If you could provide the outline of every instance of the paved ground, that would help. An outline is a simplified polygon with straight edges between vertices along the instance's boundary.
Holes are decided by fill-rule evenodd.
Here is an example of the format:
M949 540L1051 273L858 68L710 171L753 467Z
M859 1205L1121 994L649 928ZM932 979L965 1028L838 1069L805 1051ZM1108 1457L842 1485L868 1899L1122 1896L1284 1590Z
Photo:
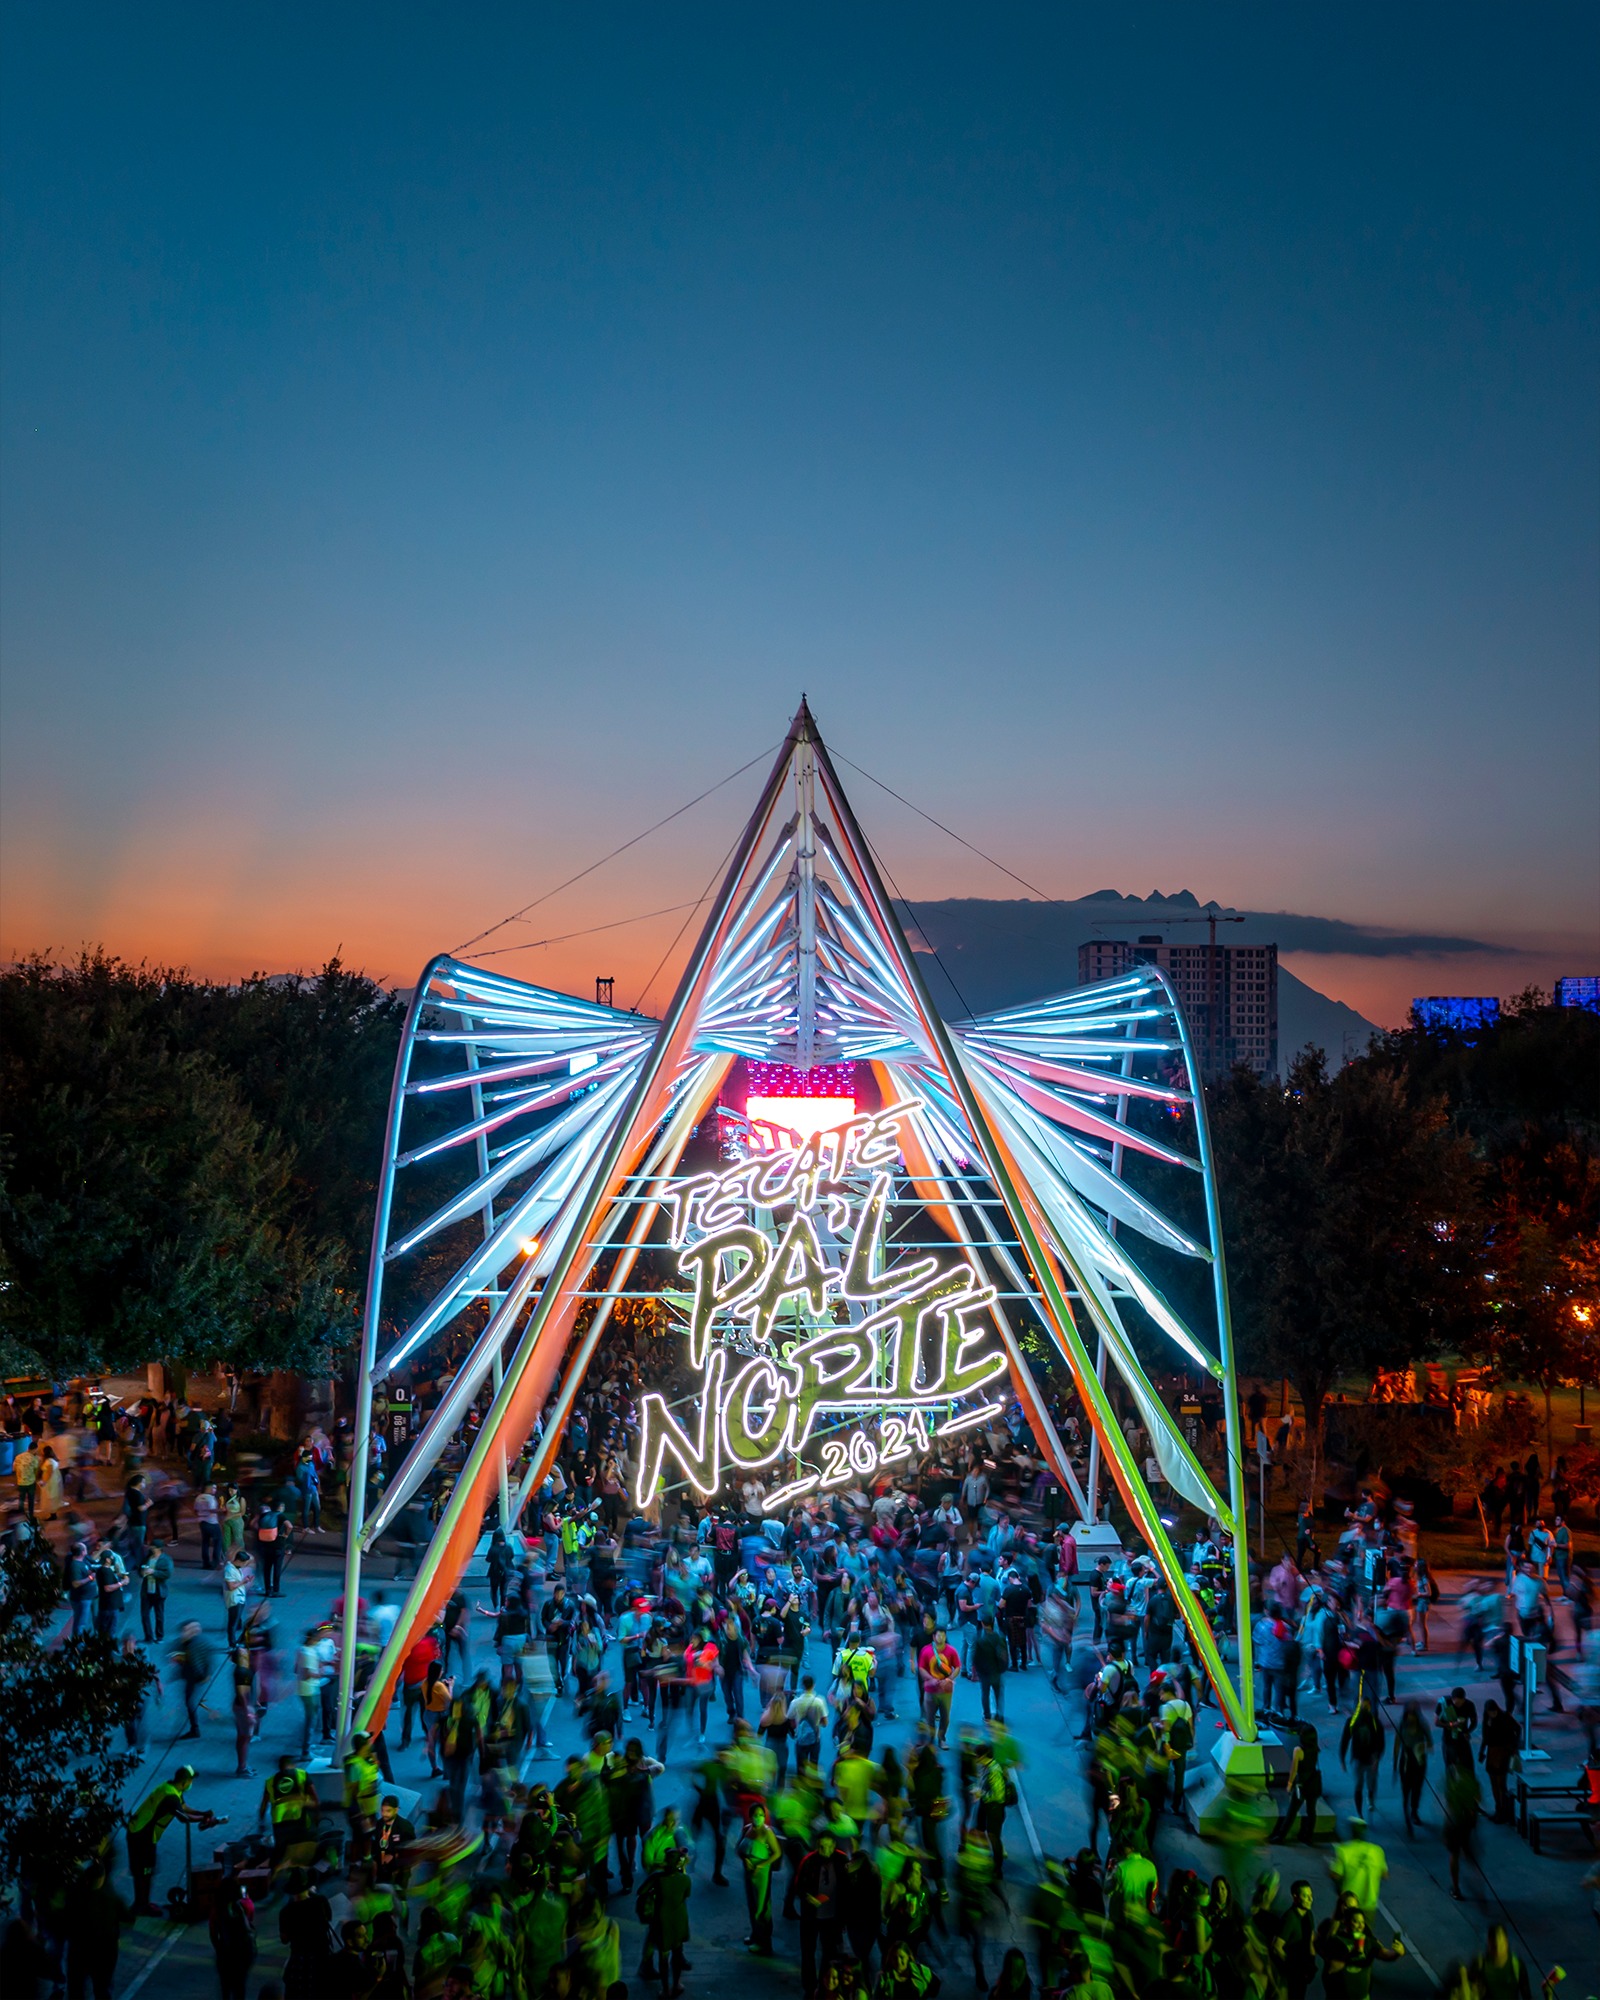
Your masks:
M1553 1835L1550 1853L1537 1858L1512 1829L1485 1825L1463 1905L1450 1901L1436 1785L1429 1787L1424 1834L1408 1841L1388 1771L1371 1832L1387 1849L1391 1871L1383 1903L1389 1924L1404 1934L1412 1956L1380 1971L1379 1989L1396 2000L1430 1995L1451 1961L1477 1950L1488 1922L1502 1920L1531 1967L1567 1966L1569 2000L1600 1991L1600 1936L1582 1880L1593 1860L1578 1840ZM181 1744L182 1702L170 1687L153 1724L140 1790L188 1756L198 1772L195 1800L229 1816L228 1835L254 1823L262 1781L280 1751L299 1748L299 1707L290 1695L271 1706L255 1752L255 1780L235 1780L220 1589L200 1568L191 1527L176 1552L179 1570L169 1614L169 1637L187 1616L199 1616L218 1647L218 1668L201 1742ZM1008 1830L1009 1866L1020 1886L1031 1877L1037 1853L1072 1853L1087 1837L1079 1699L1054 1695L1041 1669L1007 1681L1008 1719L1027 1751L1020 1805ZM713 1991L720 1977L736 1976L749 1994L798 1995L794 1927L778 1926L779 1959L768 1967L750 1961L742 1947L746 1923L741 1889L712 1887L709 1850L696 1860L690 1994ZM120 2000L142 1993L178 2000L216 1993L206 1932L145 1918L126 1938L116 1990ZM339 1591L337 1537L294 1557L286 1574L278 1643L286 1648ZM1452 1652L1402 1661L1399 1691L1433 1701L1464 1675ZM1163 1871L1180 1863L1214 1874L1217 1853L1167 1819L1158 1835L1157 1860ZM1315 1885L1319 1911L1331 1905L1325 1854L1298 1846L1267 1850L1286 1882L1303 1872ZM1574 1769L1582 1740L1577 1724L1540 1713L1539 1732L1557 1773ZM1315 1714L1325 1740L1324 1771L1342 1828L1352 1795L1337 1760L1337 1725ZM688 1751L678 1748L656 1790L658 1808L689 1795ZM259 1920L263 1948L251 1992L280 1969L274 1907ZM174 1827L164 1840L157 1894L163 1894L182 1869L182 1829ZM960 1999L971 1991L970 1965L953 1942L943 1969L946 1991ZM638 1963L631 1900L618 1896L611 1907L624 1928L624 1976ZM569 1701L551 1718L558 1752L581 1746ZM397 1784L419 1786L427 1766L416 1745L394 1764ZM964 1682L957 1695L956 1721L979 1719L977 1688ZM1464 1677L1479 1706L1496 1686L1473 1675L1469 1660ZM208 1860L217 1835L195 1834L195 1859ZM886 1724L885 1738L903 1746L911 1726ZM1435 1631L1449 1643L1448 1601ZM1013 1894L1019 1934L1026 1890ZM997 1928L990 1977L1006 1939ZM820 1673L824 1664L820 1645L810 1664Z

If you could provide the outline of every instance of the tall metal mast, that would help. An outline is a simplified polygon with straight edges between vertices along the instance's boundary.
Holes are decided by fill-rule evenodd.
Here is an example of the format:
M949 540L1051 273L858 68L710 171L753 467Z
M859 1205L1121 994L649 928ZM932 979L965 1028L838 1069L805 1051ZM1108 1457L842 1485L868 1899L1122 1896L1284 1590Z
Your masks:
M796 867L798 934L796 1068L809 1072L816 1060L816 974L817 962L816 907L815 762L809 713L802 699L799 734L794 756L798 819Z

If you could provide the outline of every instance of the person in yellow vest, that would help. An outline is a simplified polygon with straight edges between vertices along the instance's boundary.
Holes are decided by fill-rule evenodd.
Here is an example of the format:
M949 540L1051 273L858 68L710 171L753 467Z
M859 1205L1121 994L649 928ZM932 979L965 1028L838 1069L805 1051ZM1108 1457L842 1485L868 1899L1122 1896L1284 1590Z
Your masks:
M153 1914L151 1895L157 1864L157 1849L161 1836L174 1819L203 1826L218 1824L215 1814L186 1806L184 1798L195 1780L194 1768L186 1764L176 1768L171 1779L157 1784L134 1810L127 1823L128 1860L135 1893L134 1914Z
M367 1732L356 1732L344 1760L345 1805L351 1836L351 1861L365 1861L371 1842L372 1830L378 1814L381 1777L380 1763Z
M580 1594L588 1588L588 1549L595 1535L592 1509L570 1512L561 1522L559 1538L565 1579L569 1589Z
M1350 1839L1335 1846L1329 1865L1330 1873L1339 1889L1354 1896L1357 1907L1369 1921L1375 1916L1388 1866L1382 1847L1367 1838L1367 1821L1363 1818L1353 1815L1350 1821Z
M298 1766L294 1757L287 1753L279 1756L277 1771L265 1783L257 1820L270 1820L273 1842L273 1867L275 1872L285 1865L286 1857L291 1849L314 1838L319 1808L318 1798L306 1772Z

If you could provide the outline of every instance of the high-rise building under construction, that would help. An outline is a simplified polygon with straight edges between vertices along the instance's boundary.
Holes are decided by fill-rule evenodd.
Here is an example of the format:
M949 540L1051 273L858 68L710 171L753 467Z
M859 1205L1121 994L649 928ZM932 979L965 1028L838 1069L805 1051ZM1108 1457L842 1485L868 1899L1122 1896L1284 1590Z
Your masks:
M1261 1074L1276 1074L1278 1065L1277 945L1227 946L1202 942L1171 945L1159 934L1130 939L1096 939L1078 946L1079 978L1085 984L1119 975L1135 962L1153 962L1165 973L1188 1020L1205 1079L1219 1079L1240 1063Z

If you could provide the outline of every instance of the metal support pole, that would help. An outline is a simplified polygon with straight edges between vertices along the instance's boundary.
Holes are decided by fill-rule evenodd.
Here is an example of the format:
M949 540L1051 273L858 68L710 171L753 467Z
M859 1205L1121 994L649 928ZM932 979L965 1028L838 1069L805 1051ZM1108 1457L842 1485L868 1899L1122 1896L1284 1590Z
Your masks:
M1194 1087L1193 1114L1212 1254L1212 1273L1220 1359L1223 1369L1226 1452L1228 1461L1228 1494L1236 1529L1233 1541L1234 1597L1238 1647L1239 1697L1245 1720L1240 1740L1255 1739L1253 1660L1247 1535L1245 1531L1245 1495L1234 1342L1226 1279L1225 1255L1203 1078L1199 1075L1188 1025L1174 999L1175 1018Z
M508 1534L512 1524L507 1451L502 1447L500 1454L498 1492L500 1528ZM476 1147L480 1179L486 1179L489 1171L487 1135L481 1131L477 1136ZM497 1346L491 1362L493 1387L497 1396L503 1382L503 1346ZM492 1193L481 1212L485 1242L492 1240L495 1224ZM482 1087L476 1082L469 1087L473 1120L482 1121L484 1110ZM479 1067L476 1043L470 1040L465 1045L467 1068L475 1072ZM471 1015L462 1015L463 1028L470 1034L474 1025Z
M1086 1521L1090 1525L1097 1523L1100 1517L1101 1444L1098 1429L1091 1424L1090 1445L1086 1484ZM1105 1336L1102 1332L1098 1338L1096 1357L1096 1377L1103 1389L1107 1377L1108 1349Z
M1264 1564L1266 1556L1266 1521L1265 1504L1266 1482L1266 1459L1258 1453L1259 1483L1258 1503L1259 1507L1258 1548L1260 1559Z
M815 801L815 763L809 739L802 739L796 748L795 761L798 814L798 834L796 856L797 954L797 998L796 1067L803 1072L813 1068L816 1057L816 985L817 951L814 805Z
M509 1533L512 1522L509 1482L509 1463L507 1450L503 1444L499 1455L498 1478L498 1513L501 1530ZM491 1366L491 1376L494 1395L498 1397L504 1380L503 1350L497 1350L493 1356Z
M1085 1498L1072 1471L1071 1464L1041 1394L1036 1391L1020 1398L1048 1464L1081 1510ZM997 1302L992 1309L1018 1390L1031 1381L1012 1324ZM1016 1266L1009 1250L1003 1245L987 1212L981 1208L972 1209L1000 1261L1014 1271ZM929 1157L927 1178L945 1199L953 1228L958 1218L956 1199L945 1178L933 1166ZM1103 1338L1100 1351L1106 1352Z
M393 1199L400 1128L404 1109L416 1023L441 956L428 963L414 988L402 1032L386 1124L383 1162L375 1205L370 1269L363 1321L349 1487L344 1576L344 1611L339 1664L338 1714L341 1746L349 1729L354 1678L361 1563L361 1532L365 1515L367 1462L371 1444L372 1372L375 1365L384 1269L383 1251Z
M1087 1520L1090 1525L1098 1523L1100 1516L1100 1490L1101 1450L1098 1432L1092 1425L1087 1480ZM1108 1356L1107 1339L1102 1331L1098 1340L1096 1360L1096 1376L1103 1389L1106 1380ZM1116 1123L1125 1125L1129 1117L1130 1096L1125 1092L1120 1095L1116 1111ZM1112 1148L1111 1172L1120 1178L1125 1148L1118 1144ZM1125 1079L1133 1074L1134 1053L1131 1047L1121 1060L1121 1074ZM1125 1039L1130 1042L1138 1037L1140 1024L1134 1020L1124 1031ZM1115 1237L1117 1233L1116 1217L1107 1217L1108 1233Z

